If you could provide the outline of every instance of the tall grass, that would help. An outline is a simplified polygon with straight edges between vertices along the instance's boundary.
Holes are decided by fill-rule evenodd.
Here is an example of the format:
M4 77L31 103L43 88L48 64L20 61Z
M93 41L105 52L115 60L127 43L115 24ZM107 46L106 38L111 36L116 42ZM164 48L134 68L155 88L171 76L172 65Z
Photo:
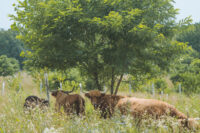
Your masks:
M64 133L121 133L152 133L156 132L160 133L179 132L192 132L194 131L182 128L175 118L165 117L161 119L156 120L152 119L147 119L140 121L129 116L122 116L117 110L112 118L108 119L104 119L100 118L99 112L94 110L89 100L85 97L86 103L86 112L85 116L79 117L75 115L69 116L55 112L54 107L55 98L51 97L50 98L51 101L50 106L46 111L42 111L36 108L36 109L30 112L24 112L23 107L24 101L26 97L33 94L44 98L46 93L40 94L35 87L32 82L27 79L23 79L23 81L32 83L33 84L24 83L23 90L19 92L12 90L7 90L5 95L0 97L0 133L49 133L53 132ZM189 96L177 94L170 94L169 96L163 95L164 96L158 95L152 96L151 94L145 93L135 93L131 96L146 98L153 98L162 100L172 104L181 111L185 113L189 113L191 117L200 117L199 95L193 95ZM119 92L123 95L130 95L130 94Z

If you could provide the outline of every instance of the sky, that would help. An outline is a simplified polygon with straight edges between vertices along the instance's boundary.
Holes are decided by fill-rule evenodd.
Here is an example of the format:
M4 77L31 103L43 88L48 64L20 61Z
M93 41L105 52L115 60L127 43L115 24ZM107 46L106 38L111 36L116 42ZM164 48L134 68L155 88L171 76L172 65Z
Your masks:
M177 17L178 20L180 20L186 17L191 16L193 20L193 23L200 22L200 9L199 4L200 6L200 0L173 0L177 3L174 4L175 8L181 9L179 11L179 15ZM10 26L12 23L13 22L9 20L8 14L14 14L14 8L12 6L13 3L17 3L17 0L0 0L0 28L6 29L6 30L10 28Z

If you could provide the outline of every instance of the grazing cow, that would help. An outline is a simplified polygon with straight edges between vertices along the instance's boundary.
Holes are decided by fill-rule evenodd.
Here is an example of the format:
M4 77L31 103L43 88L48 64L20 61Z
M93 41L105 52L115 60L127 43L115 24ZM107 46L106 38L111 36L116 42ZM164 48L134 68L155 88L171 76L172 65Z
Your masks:
M71 92L56 90L58 91L53 91L51 94L52 96L56 98L56 102L55 106L56 110L60 112L60 108L63 106L65 113L70 114L74 113L75 111L77 115L84 114L85 110L85 101L80 95L76 94L68 94L72 92L71 90Z
M154 118L159 118L162 116L168 116L175 117L185 126L189 128L196 128L198 127L198 123L193 118L189 118L184 114L178 110L173 106L165 102L153 99L146 99L131 97L126 97L119 100L117 105L116 106L120 111L123 115L124 114L130 113L133 117L142 118L147 116L148 117L150 116Z
M122 96L114 95L110 95L103 93L99 92L101 91L95 90L93 90L87 93L85 93L85 96L89 98L91 101L91 102L95 109L100 109L101 113L101 117L105 118L110 117L111 117L114 111L114 109L118 102L121 98L125 98Z
M32 109L36 107L40 107L38 108L43 109L49 106L49 101L44 99L39 98L36 96L29 96L25 99L24 108L28 109Z

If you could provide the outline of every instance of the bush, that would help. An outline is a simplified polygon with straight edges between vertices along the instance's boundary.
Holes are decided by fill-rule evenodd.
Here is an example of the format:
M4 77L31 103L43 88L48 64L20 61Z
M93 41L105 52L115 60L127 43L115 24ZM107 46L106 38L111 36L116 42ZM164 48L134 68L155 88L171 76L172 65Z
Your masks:
M174 84L181 83L181 85L183 92L187 93L191 93L191 92L195 93L196 92L200 92L200 74L196 74L188 72L184 72L186 73L177 74L171 77L171 81L172 80Z
M155 88L157 91L157 92L161 93L161 91L166 92L166 91L168 88L166 81L163 79L158 79L154 82Z
M7 78L8 88L10 90L15 90L17 92L21 91L22 89L23 91L23 88L21 84L22 80L22 78L21 73L19 73L11 77Z
M0 56L0 76L8 76L12 75L17 72L19 71L19 64L17 60L13 58L9 58L5 55L1 55L3 56Z

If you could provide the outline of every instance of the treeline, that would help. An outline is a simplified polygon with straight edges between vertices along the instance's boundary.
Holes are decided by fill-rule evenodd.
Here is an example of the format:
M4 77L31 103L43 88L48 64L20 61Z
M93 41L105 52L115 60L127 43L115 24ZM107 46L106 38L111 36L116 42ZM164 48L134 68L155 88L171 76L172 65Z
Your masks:
M20 56L20 53L24 50L24 46L22 42L20 40L16 39L17 32L15 31L9 30L11 29L7 30L0 29L0 76L7 77L5 76L10 76L14 74L20 70L21 68L22 70L24 58Z
M188 46L190 46L191 47L189 51L185 54L181 56L179 61L174 64L176 64L173 72L171 75L171 79L175 84L180 83L182 84L182 89L183 87L184 92L190 93L191 92L200 92L200 37L200 23L198 23L188 26L192 28L190 29L192 30L184 32L178 36L177 40L183 42L187 42Z

